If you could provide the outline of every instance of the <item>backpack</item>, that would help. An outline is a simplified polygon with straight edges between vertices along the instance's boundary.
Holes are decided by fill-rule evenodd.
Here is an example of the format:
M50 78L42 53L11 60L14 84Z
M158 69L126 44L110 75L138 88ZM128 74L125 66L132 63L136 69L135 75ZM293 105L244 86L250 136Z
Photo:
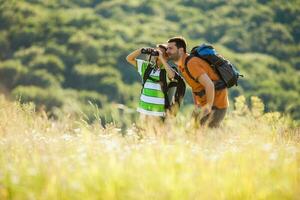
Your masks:
M235 85L236 87L238 84L238 80L240 76L243 77L238 71L234 65L217 53L213 46L205 44L203 44L195 47L191 50L190 54L185 61L185 69L187 73L190 78L197 82L196 78L193 77L188 69L187 64L192 57L198 57L206 61L218 75L221 79L218 81L214 81L215 88L216 90L220 90L226 88L230 88ZM203 96L205 95L205 90L196 93L196 95Z
M165 103L165 109L168 110L172 110L172 108L176 106L180 107L181 104L184 96L186 87L185 83L183 79L178 73L176 68L172 66L172 68L175 72L175 76L173 80L168 83L167 81L167 77L166 70L164 69L160 69L159 81L150 77L151 71L152 73L153 68L150 63L149 63L146 69L143 78L142 89L142 91L147 80L148 79L149 79L155 82L159 82L161 86L162 92L164 93Z

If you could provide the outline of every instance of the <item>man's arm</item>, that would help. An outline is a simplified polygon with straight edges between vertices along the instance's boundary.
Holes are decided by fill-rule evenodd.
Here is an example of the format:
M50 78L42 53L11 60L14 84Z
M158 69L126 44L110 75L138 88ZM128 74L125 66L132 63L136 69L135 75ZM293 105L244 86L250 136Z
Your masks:
M136 66L136 60L135 60L141 53L141 48L137 49L129 54L126 58L127 62L128 62L134 66Z
M203 114L204 116L210 113L213 105L215 93L214 85L211 79L210 79L206 73L204 73L198 77L198 81L204 86L205 90L205 92L207 100L207 104L203 106Z

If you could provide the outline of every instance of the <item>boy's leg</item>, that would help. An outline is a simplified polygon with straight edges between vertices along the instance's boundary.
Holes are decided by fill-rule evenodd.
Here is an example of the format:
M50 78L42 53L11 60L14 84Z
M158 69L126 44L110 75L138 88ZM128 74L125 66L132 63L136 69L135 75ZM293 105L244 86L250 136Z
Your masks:
M162 120L164 119L163 117L153 116L148 115L140 114L139 121L137 124L138 129L139 129L140 136L152 135L154 132L156 136L157 134L157 130L155 129L160 129L160 125L161 127L164 121Z

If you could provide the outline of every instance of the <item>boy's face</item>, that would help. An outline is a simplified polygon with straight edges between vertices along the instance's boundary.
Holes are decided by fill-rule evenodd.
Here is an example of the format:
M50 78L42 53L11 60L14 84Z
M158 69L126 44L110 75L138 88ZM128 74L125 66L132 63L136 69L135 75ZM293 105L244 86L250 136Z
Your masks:
M166 49L161 47L158 47L155 49L161 51L163 56L165 60L168 60L169 58L166 52ZM160 59L159 60L159 56L152 56L151 59L151 61L158 64L158 66L159 68L162 63Z
M166 54L166 49L159 47L158 47L154 49L159 50L162 52L163 57L167 60L168 60L168 57L169 59L167 52ZM152 56L151 58L151 62L152 61L154 62L159 61L159 56Z
M165 48L158 47L157 49L159 49L162 53L164 58L167 59L170 57L168 55Z

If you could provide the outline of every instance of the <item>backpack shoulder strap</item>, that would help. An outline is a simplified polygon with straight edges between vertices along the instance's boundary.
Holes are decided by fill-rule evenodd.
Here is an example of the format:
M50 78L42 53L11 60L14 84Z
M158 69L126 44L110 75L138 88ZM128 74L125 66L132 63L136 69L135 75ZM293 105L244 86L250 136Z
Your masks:
M170 107L170 103L168 97L168 88L166 75L166 71L165 69L161 69L160 71L159 78L162 91L164 94L165 104L165 108L169 108Z
M146 84L146 80L149 78L152 71L152 67L150 65L152 64L150 63L149 62L143 76L142 88L144 88L145 82Z
M198 83L199 83L197 79L194 77L192 75L189 70L187 65L191 58L193 58L193 56L189 55L186 59L185 61L184 68L188 76L193 80Z
M179 106L181 105L183 98L185 94L186 86L184 80L183 82L183 78L182 80L181 78L177 80L176 86L175 99L174 99L176 104Z

